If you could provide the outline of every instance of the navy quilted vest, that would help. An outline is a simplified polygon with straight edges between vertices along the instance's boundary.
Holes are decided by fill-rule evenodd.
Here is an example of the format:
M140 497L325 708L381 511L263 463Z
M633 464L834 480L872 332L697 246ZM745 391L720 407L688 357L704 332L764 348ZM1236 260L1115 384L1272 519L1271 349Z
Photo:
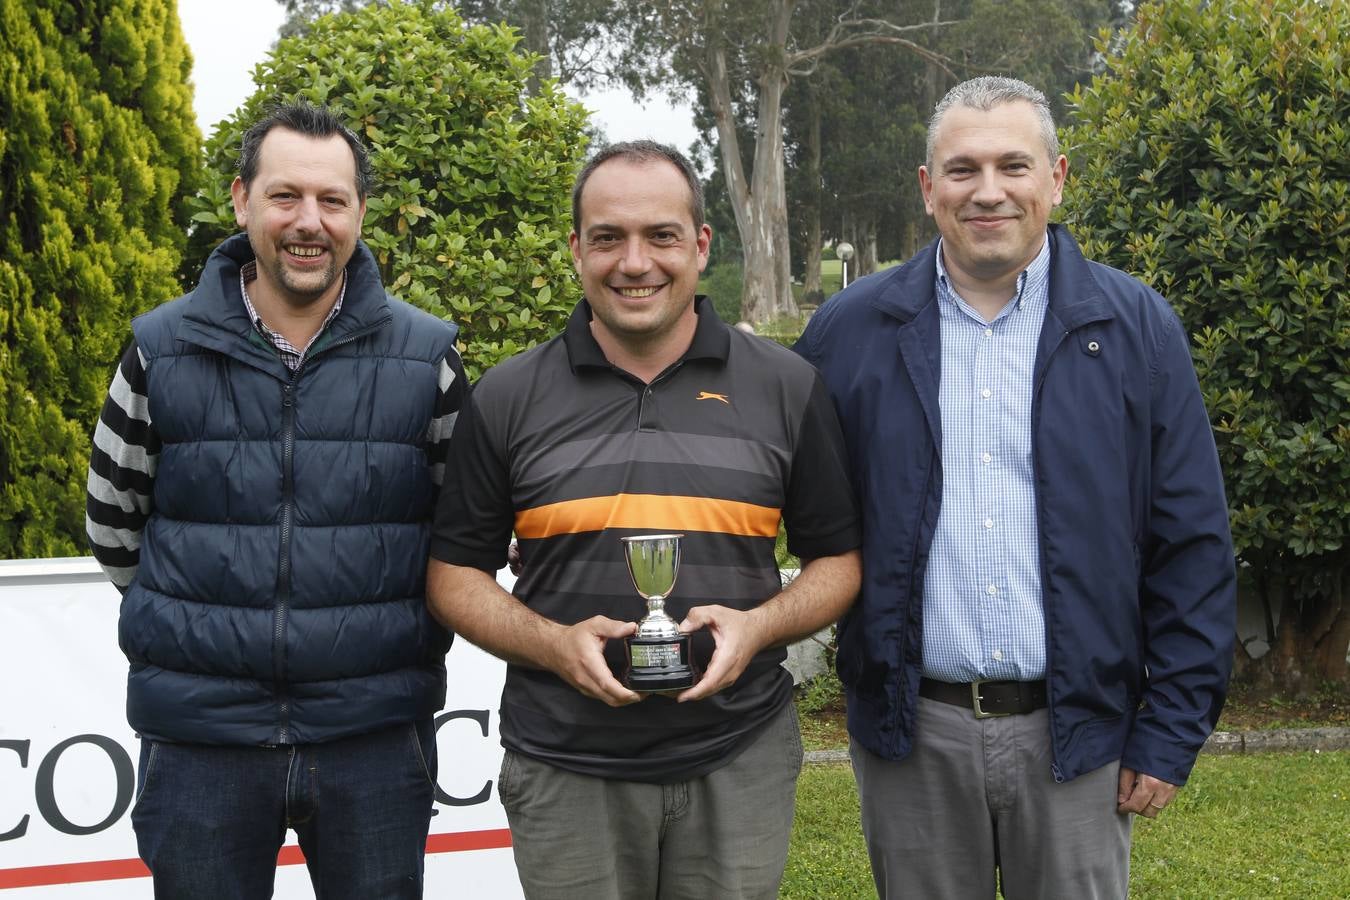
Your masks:
M210 257L197 290L135 319L134 333L145 360L151 418L163 444L154 481L154 510L142 536L140 571L122 601L119 638L129 660L128 719L137 732L153 739L220 744L310 743L337 739L429 716L443 705L448 634L429 617L423 601L429 526L435 498L425 453L425 436L433 414L439 367L454 342L454 327L385 295L371 253L360 243L350 263L344 305L294 377L252 326L239 293L239 267L254 255L244 234L228 239Z

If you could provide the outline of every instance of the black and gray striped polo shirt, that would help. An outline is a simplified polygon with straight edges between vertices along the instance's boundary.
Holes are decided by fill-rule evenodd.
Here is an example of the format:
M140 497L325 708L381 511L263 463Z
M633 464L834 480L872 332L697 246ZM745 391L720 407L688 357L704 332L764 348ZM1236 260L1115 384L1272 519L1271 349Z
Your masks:
M781 517L793 552L807 559L844 553L859 546L859 529L837 417L813 367L778 344L729 328L700 297L696 333L687 353L648 385L608 363L590 331L590 306L582 300L562 336L504 362L484 375L460 415L433 535L432 555L445 562L494 572L502 566L512 532L519 538L524 567L513 593L540 614L568 625L598 614L621 620L638 621L646 611L628 576L619 538L647 532L683 532L681 570L666 609L678 622L691 606L709 604L751 609L780 590L774 547ZM761 652L733 686L702 702L679 704L660 694L618 709L584 696L551 673L509 665L501 710L502 741L508 748L576 772L629 780L667 782L696 777L723 765L790 697L791 683L780 648ZM711 636L699 632L694 639L695 664L702 668L713 651ZM616 673L622 670L623 642L611 641L606 653Z

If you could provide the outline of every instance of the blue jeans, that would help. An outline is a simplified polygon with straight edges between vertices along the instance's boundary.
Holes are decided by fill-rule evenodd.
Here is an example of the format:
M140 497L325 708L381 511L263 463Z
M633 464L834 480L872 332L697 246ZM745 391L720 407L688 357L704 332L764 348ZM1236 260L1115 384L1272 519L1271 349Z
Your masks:
M318 900L422 897L424 853L434 797L436 750L434 726L430 719L329 743L267 747L210 746L142 740L137 799L131 815L141 857L152 872L156 900L254 900L272 895L278 853L288 827L296 830Z

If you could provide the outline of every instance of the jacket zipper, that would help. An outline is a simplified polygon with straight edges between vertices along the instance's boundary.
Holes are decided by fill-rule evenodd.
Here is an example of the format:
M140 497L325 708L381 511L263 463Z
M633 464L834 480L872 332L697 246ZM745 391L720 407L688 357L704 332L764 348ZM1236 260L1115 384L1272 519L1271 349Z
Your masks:
M1056 725L1054 695L1049 686L1053 660L1053 645L1048 604L1049 583L1042 518L1044 505L1039 474L1039 450L1038 446L1041 390L1052 356L1072 332L1065 330L1062 336L1046 359L1045 364L1034 385L1031 428L1033 480L1036 504L1038 553L1042 592L1043 615L1045 622L1045 671L1047 706L1047 716L1051 741L1051 773L1057 784L1066 781L1059 760L1059 743Z
M921 617L923 600L921 577L919 575L918 551L921 541L922 528L916 528L910 557L911 561L910 590L911 606L917 601ZM900 632L899 676L903 684L906 677L906 656L910 622L906 621ZM940 466L940 449L935 441L934 446L925 475L923 497L927 497L931 486L933 469L935 462ZM898 735L902 733L899 721L903 704L897 704L895 720L892 724L893 733ZM909 693L907 686L903 692L897 692L897 696L907 697ZM917 694L918 684L913 687L917 704ZM939 514L942 499L939 495ZM922 668L922 657L918 662ZM911 751L913 747L913 740L911 736Z

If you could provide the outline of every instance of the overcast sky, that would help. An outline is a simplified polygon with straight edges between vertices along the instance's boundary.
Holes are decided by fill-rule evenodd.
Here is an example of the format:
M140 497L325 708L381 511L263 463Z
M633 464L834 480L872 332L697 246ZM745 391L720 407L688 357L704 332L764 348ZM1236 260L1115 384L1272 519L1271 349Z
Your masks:
M179 0L179 13L184 33L194 58L195 111L204 137L210 137L215 124L232 113L256 89L251 79L254 66L264 59L284 18L284 8L278 0ZM684 152L697 137L689 107L660 97L649 102L646 108L637 106L624 91L609 91L581 98L610 140L650 138L672 144Z

